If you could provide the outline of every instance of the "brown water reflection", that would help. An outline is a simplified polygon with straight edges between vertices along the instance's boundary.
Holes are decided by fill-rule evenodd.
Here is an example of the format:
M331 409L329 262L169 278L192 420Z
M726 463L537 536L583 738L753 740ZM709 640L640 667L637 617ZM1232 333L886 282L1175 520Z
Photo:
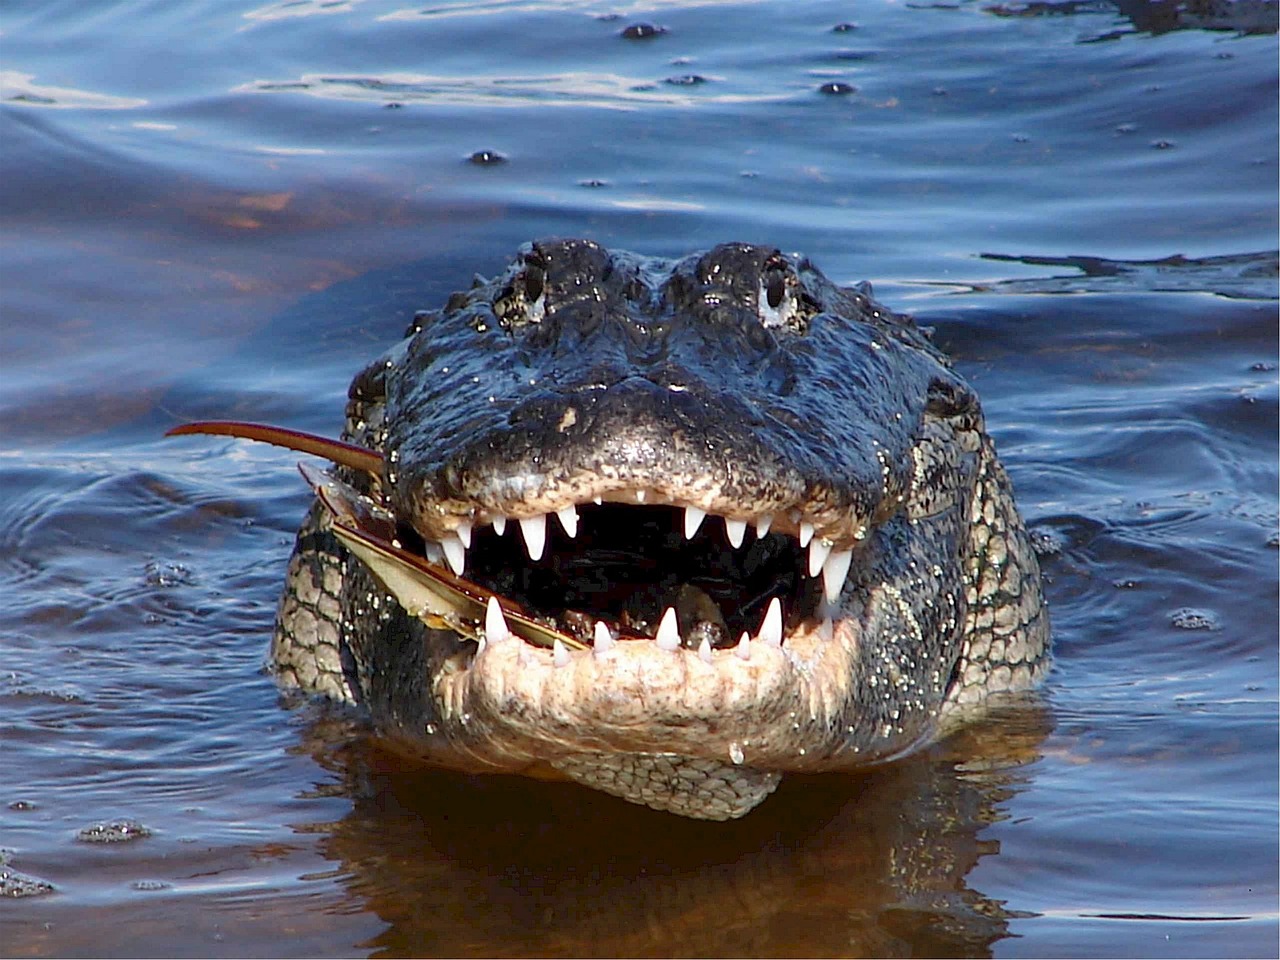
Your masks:
M1004 818L1000 804L1018 790L1050 724L1046 710L1026 705L921 756L857 776L787 779L773 800L743 820L725 824L700 823L659 814L573 786L494 777L468 778L404 768L390 755L356 745L323 757L349 788L355 805L323 842L324 853L341 864L345 886L390 926L361 947L379 956L670 955L741 956L985 956L1008 931L1004 906L970 887L965 877L981 857L998 852L998 842L982 838L983 827Z

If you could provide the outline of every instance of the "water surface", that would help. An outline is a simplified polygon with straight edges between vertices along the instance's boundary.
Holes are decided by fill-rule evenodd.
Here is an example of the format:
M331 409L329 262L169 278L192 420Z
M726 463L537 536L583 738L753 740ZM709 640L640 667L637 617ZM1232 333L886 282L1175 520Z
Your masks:
M300 2L261 4L9 3L0 12L0 667L0 892L0 955L1274 955L1277 939L1277 159L1275 3L1239 0L1195 18L1171 3L494 3ZM1042 548L1058 661L1043 699L902 763L856 776L792 780L744 822L691 824L570 787L406 769L339 714L283 701L262 666L285 561L307 499L289 454L249 443L160 440L163 429L189 417L250 418L335 433L351 375L399 336L410 313L499 268L521 241L558 233L668 257L733 238L807 252L834 280L872 280L880 299L918 315L982 394L990 426ZM134 839L90 843L80 832L124 819ZM621 36L639 21L665 28L646 41Z

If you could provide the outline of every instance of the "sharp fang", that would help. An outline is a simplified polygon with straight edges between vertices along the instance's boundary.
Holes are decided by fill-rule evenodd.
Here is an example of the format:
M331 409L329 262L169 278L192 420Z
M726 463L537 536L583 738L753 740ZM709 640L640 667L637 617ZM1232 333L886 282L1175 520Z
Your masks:
M608 628L603 621L596 621L594 629L594 640L593 651L598 655L606 652L614 646L616 642Z
M492 521L492 525L495 532L498 536L503 536L505 533L507 522L507 517L503 515L495 515Z
M772 514L766 514L757 518L755 523L757 538L763 538L768 532L771 526L773 519Z
M553 643L553 662L556 667L564 667L569 665L572 659L569 652L557 636Z
M598 506L602 505L603 501L603 497L598 495L593 498L593 503Z
M544 552L546 539L546 514L542 514L532 517L520 518L519 521L528 554L531 560L535 561L540 560Z
M712 650L708 638L704 636L699 645L698 650L698 656L704 663L711 664L713 661Z
M464 572L466 556L466 549L462 541L455 535L446 535L441 544L444 554L449 566L457 576L461 576Z
M807 547L812 539L814 534L814 525L806 521L802 521L799 525L799 541L801 548Z
M823 568L824 564L832 550L832 542L823 538L812 539L809 545L808 564L809 577L816 577Z
M646 491L641 489L635 491L635 499L638 504L644 503L646 498Z
M491 595L488 599L486 607L485 624L485 637L488 642L495 645L501 643L510 638L511 634L503 613L496 597Z
M684 525L684 535L685 539L692 539L703 521L706 515L705 511L693 506L689 506L685 508Z
M575 505L571 504L556 512L558 518L561 525L570 538L574 538L577 536L578 524L578 516Z
M824 563L822 572L824 581L824 594L828 603L834 603L840 596L850 568L852 555L852 550L845 550L831 553Z
M779 598L775 597L771 600L764 617L758 636L760 640L768 645L776 647L781 645L783 628L780 602Z
M424 545L424 552L426 557L429 562L439 565L444 560L444 553L440 544L432 541L426 541Z
M456 535L466 549L471 547L472 531L473 526L471 521L459 521L459 523L455 530Z
M657 646L661 649L669 651L675 651L679 649L681 644L681 639L677 623L674 607L668 607L663 615L658 628L656 638Z
M741 659L745 661L750 660L750 639L748 633L744 630L734 650L735 654Z
M740 548L744 541L746 526L746 521L726 518L725 522L726 534L729 541L734 548Z

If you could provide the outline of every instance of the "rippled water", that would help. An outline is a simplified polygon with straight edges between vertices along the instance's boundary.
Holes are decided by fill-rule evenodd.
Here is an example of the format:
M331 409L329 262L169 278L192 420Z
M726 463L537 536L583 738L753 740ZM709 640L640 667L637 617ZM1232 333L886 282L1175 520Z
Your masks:
M9 2L0 12L0 770L0 955L671 955L1275 955L1277 940L1277 82L1274 3L817 3L327 2L136 4ZM189 417L249 417L334 433L350 375L399 335L410 312L499 267L520 241L554 233L667 256L734 238L805 251L838 281L872 280L887 303L916 313L983 395L989 422L1045 554L1058 660L1041 708L1007 714L919 757L859 776L791 781L746 821L721 826L677 821L570 787L405 770L341 716L283 702L261 667L285 560L306 499L290 455L251 444L160 440L164 428ZM666 28L647 40L622 37L638 21Z

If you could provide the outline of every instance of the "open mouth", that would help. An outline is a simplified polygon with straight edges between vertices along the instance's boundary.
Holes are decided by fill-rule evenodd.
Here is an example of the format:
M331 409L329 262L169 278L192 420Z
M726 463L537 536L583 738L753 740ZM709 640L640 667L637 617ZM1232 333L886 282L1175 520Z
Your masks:
M473 529L465 556L465 576L471 582L530 611L547 626L586 645L594 644L602 625L612 638L653 637L661 647L716 650L736 646L744 633L780 643L787 623L815 616L821 603L821 580L804 575L806 555L794 537L769 532L767 522L750 531L680 506L604 503L577 505L547 523L547 514L515 525L504 523ZM444 549L420 541L413 545L431 559Z
M686 650L710 662L716 651L732 650L746 659L753 641L779 647L802 623L830 635L830 608L840 594L851 563L852 549L836 549L795 512L776 522L768 514L748 520L707 514L695 506L659 502L654 491L615 491L605 497L519 520L483 513L480 524L463 523L439 542L425 539L386 507L325 472L301 465L299 469L332 515L334 534L363 561L410 614L482 644L515 635L563 660L575 648L603 652L624 641L649 640L663 650ZM208 420L172 429L170 434L211 433L267 441L377 475L383 463L377 453L328 439L263 425Z

